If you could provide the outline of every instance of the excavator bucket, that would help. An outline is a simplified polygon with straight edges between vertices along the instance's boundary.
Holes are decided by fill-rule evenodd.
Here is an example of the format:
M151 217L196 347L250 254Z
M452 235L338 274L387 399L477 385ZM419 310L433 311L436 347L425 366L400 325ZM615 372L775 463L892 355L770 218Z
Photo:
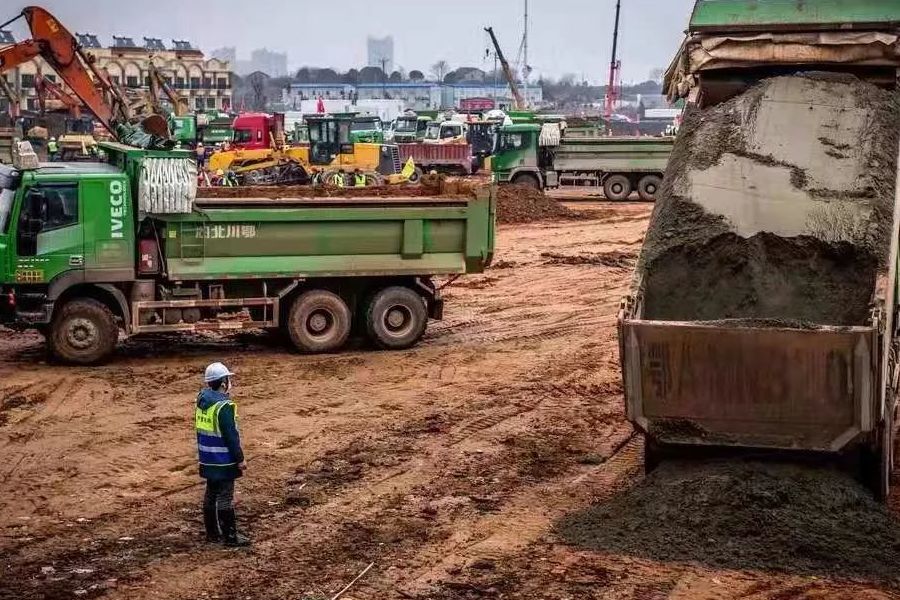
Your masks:
M153 114L143 119L141 123L141 128L147 133L158 137L167 139L171 137L167 121L164 117L158 114Z

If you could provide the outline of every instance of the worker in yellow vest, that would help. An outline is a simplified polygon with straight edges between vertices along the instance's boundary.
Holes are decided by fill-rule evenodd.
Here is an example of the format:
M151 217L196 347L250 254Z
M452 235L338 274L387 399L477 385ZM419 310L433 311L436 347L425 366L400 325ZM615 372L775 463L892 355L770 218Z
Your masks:
M223 542L227 546L248 546L250 541L238 533L233 501L235 480L242 475L246 467L237 426L237 408L230 395L233 373L223 364L219 362L208 365L204 377L205 386L196 398L195 423L201 477L207 480L203 506L204 522L207 542Z

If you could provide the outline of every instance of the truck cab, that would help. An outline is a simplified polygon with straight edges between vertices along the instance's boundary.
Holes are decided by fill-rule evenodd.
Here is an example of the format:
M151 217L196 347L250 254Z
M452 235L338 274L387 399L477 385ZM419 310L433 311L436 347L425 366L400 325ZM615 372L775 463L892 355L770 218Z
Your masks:
M49 327L54 315L54 304L65 296L75 293L90 282L102 282L92 293L97 296L106 285L115 282L131 282L135 277L134 220L130 197L130 185L127 175L119 167L97 162L61 163L44 164L34 169L19 169L0 164L0 284L3 290L3 301L0 305L0 323L34 326L40 330ZM95 333L90 326L72 328L64 342L77 346Z
M491 167L494 182L502 184L510 183L515 184L525 184L534 187L543 187L545 183L541 174L547 160L542 160L542 150L539 146L539 141L541 126L536 124L518 124L503 126L499 128L495 137L495 144L491 161Z
M432 121L428 123L424 143L441 144L466 143L467 124L456 121Z
M352 119L350 127L350 140L355 143L384 143L385 139L383 124L380 118L376 116L357 116Z
M430 119L427 117L422 117L411 115L404 115L399 117L395 120L394 131L394 143L415 143L424 139Z
M233 148L243 150L252 150L267 149L271 147L270 135L277 130L279 114L255 113L242 113L233 120L233 133L231 144ZM283 114L280 114L283 132Z

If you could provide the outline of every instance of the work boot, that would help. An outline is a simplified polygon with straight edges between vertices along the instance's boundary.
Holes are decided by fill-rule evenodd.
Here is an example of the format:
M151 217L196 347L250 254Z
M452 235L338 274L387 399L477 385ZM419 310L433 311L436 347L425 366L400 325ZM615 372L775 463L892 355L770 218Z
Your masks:
M208 507L204 504L203 511L203 515L207 542L216 543L222 541L222 537L219 528L217 513L215 506Z
M250 540L237 532L236 517L233 509L218 510L218 518L221 526L224 545L230 547L244 547L250 545Z

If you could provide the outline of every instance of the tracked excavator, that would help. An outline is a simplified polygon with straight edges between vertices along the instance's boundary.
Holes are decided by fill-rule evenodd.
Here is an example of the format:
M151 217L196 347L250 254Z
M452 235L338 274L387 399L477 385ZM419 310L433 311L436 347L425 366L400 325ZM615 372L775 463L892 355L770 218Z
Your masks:
M42 58L59 76L77 97L118 141L135 147L164 149L172 146L166 119L159 115L151 115L139 122L120 92L103 72L95 66L91 57L84 53L74 36L52 15L42 7L28 6L18 15L2 24L0 29L21 18L25 18L33 37L0 50L0 74L36 58Z

